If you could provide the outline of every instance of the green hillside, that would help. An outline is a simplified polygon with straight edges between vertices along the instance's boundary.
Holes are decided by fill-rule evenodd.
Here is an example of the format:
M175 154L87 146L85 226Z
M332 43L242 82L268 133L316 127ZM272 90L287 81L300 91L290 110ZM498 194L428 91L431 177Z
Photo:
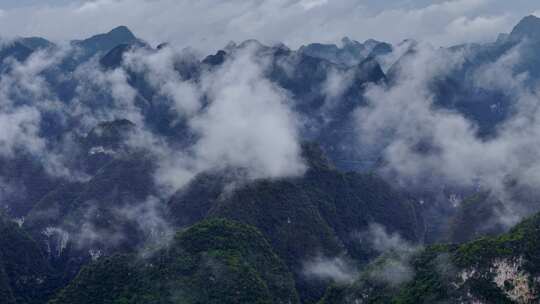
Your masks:
M295 291L292 277L287 268L273 252L270 246L258 231L252 227L224 220L217 219L200 223L176 235L170 247L159 252L147 259L132 255L117 255L110 258L105 258L84 268L76 278L53 300L50 304L75 303L187 303L298 303L298 298Z

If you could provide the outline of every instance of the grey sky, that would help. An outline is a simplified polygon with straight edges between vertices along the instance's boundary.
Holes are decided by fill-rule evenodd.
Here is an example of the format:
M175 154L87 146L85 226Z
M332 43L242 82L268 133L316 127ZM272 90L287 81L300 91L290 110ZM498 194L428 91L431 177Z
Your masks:
M407 0L258 0L251 1L237 0L95 0L91 1L45 0L0 0L0 36L22 36L39 35L55 40L64 40L83 37L108 30L118 25L127 25L139 36L153 43L168 41L180 46L191 46L206 50L219 48L231 40L240 41L246 39L255 38L267 43L283 42L293 47L312 41L335 42L346 36L360 40L371 38L395 42L408 38L427 41L437 45L448 45L466 42L481 42L493 40L499 32L508 32L523 16L540 11L540 3L536 0L451 0L447 1Z

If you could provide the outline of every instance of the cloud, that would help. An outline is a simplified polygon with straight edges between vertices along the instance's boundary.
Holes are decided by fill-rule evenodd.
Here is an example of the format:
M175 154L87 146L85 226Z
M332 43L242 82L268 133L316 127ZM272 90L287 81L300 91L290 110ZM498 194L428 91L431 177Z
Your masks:
M399 285L409 281L414 276L414 272L413 268L410 264L410 260L415 253L421 250L421 246L412 244L403 239L398 233L390 233L382 226L375 223L371 223L367 230L357 234L356 237L361 243L376 251L381 257L371 266L366 269L369 277L377 281L393 285Z
M62 48L54 51L40 51L33 53L25 62L19 62L13 59L7 59L4 71L0 77L0 144L0 156L9 159L21 154L27 154L40 160L47 172L54 176L71 177L76 178L82 175L70 170L62 160L63 156L59 154L60 150L68 146L60 142L54 145L44 136L49 130L43 128L47 121L54 117L57 127L64 126L67 110L51 88L49 81L45 74L57 67L66 53Z
M525 14L533 11L534 3L510 7L487 0L462 0L427 2L415 5L349 0L324 1L320 0L268 0L247 2L238 0L222 2L213 0L194 1L184 0L97 0L93 1L73 2L54 5L43 5L6 9L0 17L0 34L4 36L25 35L38 35L60 40L79 38L106 31L120 24L128 25L152 44L169 41L181 46L190 46L205 50L212 50L222 47L231 40L241 41L255 37L267 43L283 42L293 47L297 47L308 42L338 42L344 35L360 40L371 38L395 42L410 38L446 45L478 40L483 41L494 40L498 32L507 31Z
M361 271L354 263L345 257L339 256L331 258L320 256L306 262L303 266L303 273L306 277L321 280L330 280L337 283L344 284L351 284L365 275L375 281L393 285L403 284L413 278L414 270L410 264L410 260L415 253L420 251L422 247L410 243L405 240L397 233L390 233L381 225L372 222L365 231L359 232L354 235L355 240L363 245L363 247L374 251L379 257L373 264L366 267Z
M300 157L300 150L298 130L298 122L294 112L290 108L293 103L285 92L280 89L263 76L263 66L255 60L254 50L247 50L237 53L234 59L203 80L203 85L206 89L210 100L210 104L201 115L193 119L190 124L200 138L194 148L194 152L203 163L203 167L209 164L213 167L223 169L228 166L244 168L249 169L249 175L253 178L273 178L283 176L292 176L302 174L305 168Z
M83 133L101 122L119 119L128 119L136 124L142 125L144 122L140 107L135 106L135 100L138 93L128 82L128 77L124 69L104 70L102 69L96 59L94 59L78 67L70 77L76 84L75 94L73 98L66 106L71 111L67 115L73 118L78 117L77 125Z
M385 228L385 227L379 224L373 223L369 225L367 230L363 232L356 235L356 236L361 242L370 245L376 252L383 253L392 251L402 253L408 253L415 252L418 248L403 239L399 234L395 233L388 233Z
M526 214L513 200L508 190L508 180L515 180L519 185L535 189L540 185L540 175L536 173L540 166L539 145L537 139L540 134L538 100L540 96L536 81L527 74L517 71L526 58L522 52L523 44L509 50L493 62L486 62L473 70L465 80L476 90L503 92L512 105L510 117L497 126L492 136L486 137L479 135L478 124L457 111L435 105L432 83L434 79L441 79L462 68L468 55L466 50L459 52L451 52L422 45L415 52L400 62L402 66L393 86L375 85L367 89L365 96L370 105L358 109L357 117L360 140L363 144L372 145L374 150L381 149L385 164L380 173L414 189L423 189L442 186L475 187L491 191L495 198L506 203L508 217L504 221L508 226ZM500 101L493 100L492 110L496 110Z
M44 148L45 144L43 140L38 136L39 131L40 115L36 109L29 107L24 107L5 113L0 113L0 129L2 130L0 133L0 155L10 157L14 156L18 148L23 148L33 153L38 153Z
M342 284L349 284L354 282L358 277L359 273L356 266L342 258L338 257L332 258L318 257L304 264L303 273L306 277L321 280L330 280Z
M341 101L340 100L346 91L353 83L354 79L354 75L352 71L344 71L333 68L331 68L327 73L326 79L322 85L322 93L324 93L326 99L324 106L326 108L331 108Z
M117 69L103 69L95 57L79 66L72 72L58 68L66 57L73 55L72 50L52 50L35 53L25 62L10 61L10 69L0 77L0 93L3 97L0 112L0 155L8 159L18 157L22 151L41 163L51 176L64 178L68 181L87 181L90 177L81 167L89 151L82 151L81 141L98 124L119 119L128 119L135 123L135 130L128 133L124 152L145 152L155 163L155 180L160 189L160 203L189 182L194 176L204 171L237 170L242 171L241 181L266 178L278 178L303 174L305 168L301 155L296 114L290 108L294 103L288 95L264 76L266 64L254 55L255 49L248 48L235 54L222 67L204 71L199 81L184 78L179 71L179 65L195 60L191 53L163 47L160 51L134 50L126 55L125 64ZM157 198L149 198L147 202L133 203L129 210L121 210L113 215L124 221L133 221L151 235L168 227L167 223L155 210ZM91 219L100 211L88 208L84 225L78 225L81 231L59 227L69 232L73 240L86 245L108 241L114 245L126 240L120 231L95 226ZM176 121L168 126L170 134L161 134L155 127L164 117L160 115L159 120L145 116L149 107L161 109L175 117ZM145 82L144 89L135 89L132 85L133 74L137 76L140 83ZM152 97L150 101L140 95L146 88ZM109 153L115 157L125 157L126 153ZM67 85L70 89L63 91Z
M429 88L429 83L435 76L442 77L463 63L463 55L436 50L423 45L415 56L408 56L409 60L402 63L401 73L396 85L388 88L384 86L371 86L364 95L370 103L368 107L358 109L357 115L361 140L370 144L383 147L383 154L388 163L387 169L395 172L405 180L419 183L423 178L432 174L449 179L452 183L474 184L476 176L464 161L474 159L479 150L483 149L484 143L475 137L475 126L462 116L450 111L433 109L433 95ZM433 153L423 153L416 148L424 142L430 143L436 148ZM489 166L482 167L478 171L495 169Z
M150 196L144 201L131 206L126 206L114 210L115 213L123 219L136 223L138 229L142 235L144 242L144 247L141 253L144 257L153 254L156 249L162 248L170 243L176 230L173 225L166 220L165 202L156 197Z
M127 53L125 57L125 61L124 65L127 70L144 75L145 79L156 92L163 96L172 105L172 109L179 118L188 118L198 112L202 106L201 99L202 97L199 88L191 81L183 79L178 66L185 65L189 70L193 65L197 64L196 57L190 50L186 49L179 51L169 46L161 48L158 53L151 50L143 49Z
M443 32L440 39L434 39L430 41L435 44L447 45L446 41L452 41L455 43L485 42L493 39L495 33L500 33L507 32L511 27L514 20L507 15L500 16L495 16L457 17L449 22L443 29Z

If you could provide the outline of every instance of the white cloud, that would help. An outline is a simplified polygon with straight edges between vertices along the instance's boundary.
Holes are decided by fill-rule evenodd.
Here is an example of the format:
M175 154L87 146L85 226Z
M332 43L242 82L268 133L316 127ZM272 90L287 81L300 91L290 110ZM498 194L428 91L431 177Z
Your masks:
M303 0L299 3L307 10L309 10L316 7L324 5L328 3L328 0Z
M449 52L421 46L415 55L405 60L396 84L391 87L373 86L365 92L370 106L358 109L358 123L361 141L375 145L382 149L386 163L380 172L416 189L424 189L434 186L448 185L462 187L473 187L477 185L484 189L490 189L494 196L507 204L504 211L511 216L501 220L510 225L527 213L513 204L506 187L509 178L515 179L518 184L535 190L540 184L540 146L537 139L540 135L540 109L538 105L540 94L536 85L529 86L530 79L527 74L515 74L514 67L522 61L520 46L508 51L495 62L487 63L475 70L470 83L477 88L502 91L512 100L514 113L508 120L498 126L494 135L487 138L480 137L475 123L457 112L443 109L434 105L433 94L430 84L432 79L442 79L455 69L459 69L464 62L464 54ZM426 144L430 149L422 149Z
M234 54L222 67L204 73L199 84L178 78L178 73L171 69L173 62L170 53L164 57L155 57L149 56L143 65L148 72L146 76L159 92L172 97L179 119L184 119L188 128L180 137L193 135L194 141L189 146L180 149L172 146L165 140L147 130L141 130L131 138L130 145L151 150L158 160L157 183L169 191L175 191L182 187L198 173L210 170L242 169L247 179L276 178L301 175L305 169L301 154L296 114L290 108L293 104L286 93L274 85L263 75L264 65L254 54L255 50L250 47ZM171 88L184 90L181 94L171 94ZM154 58L157 66L152 67ZM204 108L202 98L206 99ZM134 62L127 65L133 67Z
M368 275L375 280L393 285L399 285L411 280L414 274L414 270L410 263L411 257L423 248L417 245L412 244L403 239L398 233L390 233L382 226L375 223L371 223L367 230L356 235L359 241L381 254L381 258L375 262L375 266L368 268Z
M196 85L190 81L186 81L182 79L180 74L176 67L184 62L188 64L194 61L194 55L187 50L179 52L170 47L164 47L159 52L155 52L148 50L140 50L128 53L125 57L125 67L130 70L143 74L151 86L170 101L174 109L180 118L189 117L195 114L201 107L201 93Z
M297 132L298 128L295 113L289 108L292 104L287 95L263 76L262 67L255 60L253 50L242 51L231 61L203 81L203 85L208 91L211 102L208 108L191 122L191 126L201 138L194 148L195 153L205 163L211 163L213 167L231 166L250 169L250 174L253 178L276 177L301 174L304 168L300 156L300 146Z
M304 264L303 273L306 277L322 280L330 280L336 282L336 283L347 284L353 283L359 276L359 272L355 266L343 258L338 257L332 258L318 257Z
M0 155L9 157L13 157L18 149L28 150L32 153L39 153L45 148L45 143L39 136L40 113L34 108L30 107L21 107L17 109L7 112L0 113Z
M127 73L124 69L104 70L99 64L97 58L95 58L77 67L75 71L65 76L76 84L75 93L73 99L63 105L69 111L64 115L72 119L77 119L77 130L72 130L84 134L101 122L122 119L127 119L136 124L142 126L144 125L144 119L140 108L135 103L138 93L128 82L128 77Z
M241 41L252 38L259 39L267 43L282 42L295 47L308 42L338 42L343 35L362 40L372 38L396 42L409 38L447 45L474 40L494 40L498 32L507 31L527 12L526 8L534 7L533 3L515 11L506 9L495 10L499 5L489 0L458 0L433 2L415 6L387 4L382 5L353 0L302 0L225 1L207 0L198 1L180 0L96 0L49 6L37 6L8 9L0 17L0 34L5 36L22 35L39 35L59 39L70 39L87 36L106 31L120 24L128 25L144 38L153 43L169 41L182 46L191 46L205 50L221 48L230 40ZM381 10L373 8L381 5Z

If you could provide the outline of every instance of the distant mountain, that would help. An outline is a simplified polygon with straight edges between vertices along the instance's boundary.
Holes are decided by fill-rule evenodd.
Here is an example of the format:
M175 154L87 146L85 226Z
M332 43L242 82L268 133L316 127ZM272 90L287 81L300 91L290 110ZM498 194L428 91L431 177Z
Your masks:
M540 18L536 17L537 16L530 15L521 20L513 29L510 34L509 39L518 41L524 39L530 39L536 41L540 41Z
M222 50L201 60L183 59L174 64L180 78L198 83L204 73L218 68L248 46L256 50L257 56L270 59L264 75L278 86L290 92L293 101L292 105L307 123L302 131L302 139L320 143L325 152L340 169L356 169L370 167L372 160L358 160L356 151L351 146L342 143L355 141L353 110L364 102L363 93L368 83L385 83L386 76L376 59L368 58L354 65L349 66L331 62L325 59L311 56L299 51L293 51L283 46L266 46L255 40L248 40L237 45L233 44ZM171 111L164 107L159 93L149 84L146 76L139 71L132 71L127 68L130 84L138 93L142 103L147 103L144 108L146 122L157 129L160 134L167 134L178 139L178 134L185 134L187 139L189 134L175 120L176 129L171 131L171 125L175 118L170 115ZM122 66L123 54L137 46L119 45L104 56L100 62L102 66L108 69ZM335 84L330 82L329 75L336 75ZM328 87L332 85L339 87L332 92ZM164 50L154 50L147 48L150 54ZM340 82L343 82L343 91L339 91ZM287 68L282 64L287 62Z
M107 53L100 59L100 64L104 67L108 69L114 69L120 67L122 63L124 54L134 49L134 46L129 44L121 44L112 49Z
M436 51L441 58L453 54L464 57L463 64L452 66L442 75L429 79L429 87L434 95L434 101L437 106L457 111L478 125L479 129L479 135L483 137L493 135L498 125L512 115L514 102L510 93L496 86L492 87L478 87L476 80L486 66L494 63L513 52L519 56L508 72L515 76L525 73L528 77L527 83L532 86L540 77L540 60L537 55L540 50L540 18L533 16L528 16L523 19L515 26L510 34L500 34L496 42L484 44L468 44L455 46L447 48L441 48ZM391 67L386 74L391 84L409 73L408 67L415 59L418 52L418 45L412 44L408 49Z
M324 59L336 64L341 64L349 66L358 64L368 58L376 58L374 57L385 55L392 52L392 45L374 40L368 40L363 44L346 37L342 39L342 46L340 47L334 44L326 44L314 43L300 47L299 52L306 55L322 59Z
M83 40L75 40L70 43L74 46L79 48L83 51L82 58L83 59L89 58L97 54L104 55L119 45L146 45L146 43L139 39L125 26L119 26L106 33L93 36Z
M99 34L83 40L76 40L72 41L72 44L96 53L101 52L107 52L113 48L121 44L128 44L135 41L137 39L133 33L125 26L119 26L104 34Z
M30 55L36 51L40 50L44 50L50 48L54 46L54 44L43 38L37 37L31 37L27 38L17 38L11 41L7 41L0 45L0 65L4 64L4 60L11 58L21 62L25 61Z
M21 38L18 40L20 43L33 50L37 50L46 49L54 46L54 44L46 39L39 37L27 37L25 38Z
M4 63L5 59L12 58L21 62L26 60L34 51L33 49L27 46L19 41L15 41L7 44L0 49L0 63Z

